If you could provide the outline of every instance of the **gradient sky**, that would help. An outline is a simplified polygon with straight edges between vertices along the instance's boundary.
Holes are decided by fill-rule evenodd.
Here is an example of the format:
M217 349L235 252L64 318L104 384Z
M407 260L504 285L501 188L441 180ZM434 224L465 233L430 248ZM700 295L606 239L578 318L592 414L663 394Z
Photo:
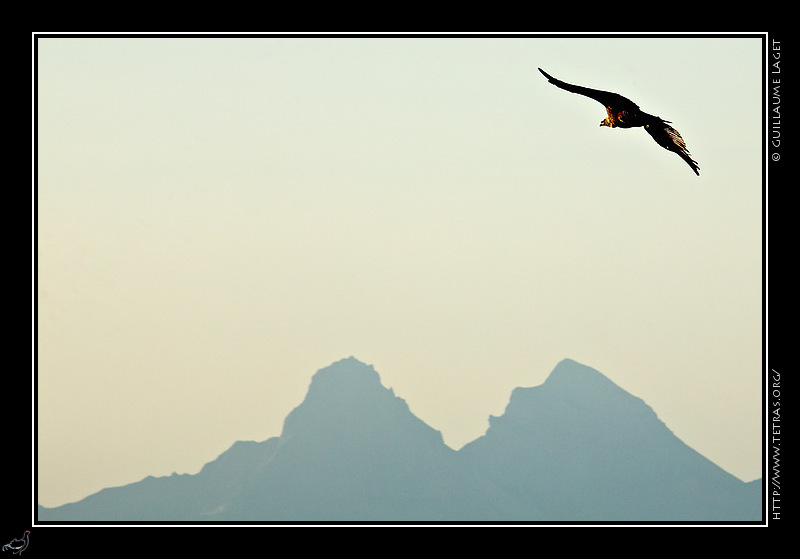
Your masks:
M38 502L52 507L149 476L196 472L237 440L263 440L280 434L284 417L302 401L314 372L350 354L375 367L384 382L455 449L485 433L489 415L501 415L514 387L539 385L562 358L571 358L597 369L648 404L679 438L737 477L749 482L761 474L762 282L762 55L760 38L478 38L42 38L38 40L37 342L38 374ZM659 147L644 131L601 128L602 105L548 84L537 66L565 81L618 92L675 125L702 169L698 178L679 157Z

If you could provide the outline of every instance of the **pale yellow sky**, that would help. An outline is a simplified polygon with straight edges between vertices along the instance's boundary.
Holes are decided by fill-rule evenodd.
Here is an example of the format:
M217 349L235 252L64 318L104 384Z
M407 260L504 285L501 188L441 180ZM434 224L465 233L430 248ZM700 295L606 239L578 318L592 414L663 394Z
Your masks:
M286 415L301 402L314 371L350 354L374 366L384 382L455 449L483 434L491 415L501 415L513 387L539 385L563 357L589 364L649 404L679 438L745 482L760 476L762 339L761 44L758 39L109 39L38 39L37 327L38 493L40 504L54 506L151 475L197 471L237 440L277 437ZM675 125L701 167L700 178L642 131L598 128L605 111L598 103L548 85L537 66L566 81L619 92Z

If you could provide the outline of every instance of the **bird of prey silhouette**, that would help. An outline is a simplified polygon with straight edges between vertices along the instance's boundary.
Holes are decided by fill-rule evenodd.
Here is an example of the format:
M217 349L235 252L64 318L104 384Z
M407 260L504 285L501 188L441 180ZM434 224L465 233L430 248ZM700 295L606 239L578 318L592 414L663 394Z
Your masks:
M540 72L547 78L549 82L562 89L592 98L605 106L608 115L599 125L603 126L624 128L643 127L660 146L679 155L699 177L699 166L691 157L684 141L679 132L671 126L670 122L644 112L635 103L619 94L575 85L564 82L555 78L539 68Z

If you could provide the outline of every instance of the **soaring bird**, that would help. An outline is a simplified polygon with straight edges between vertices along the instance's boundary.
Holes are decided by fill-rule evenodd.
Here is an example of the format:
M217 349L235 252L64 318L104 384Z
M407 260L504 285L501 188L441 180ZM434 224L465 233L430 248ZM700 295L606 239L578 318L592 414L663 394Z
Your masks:
M644 112L635 103L619 94L575 85L564 82L555 78L539 68L540 72L547 78L549 82L562 89L592 98L605 106L608 115L599 125L603 126L624 128L643 127L660 146L679 155L691 168L699 177L699 165L692 159L683 139L678 131L672 127L670 122Z

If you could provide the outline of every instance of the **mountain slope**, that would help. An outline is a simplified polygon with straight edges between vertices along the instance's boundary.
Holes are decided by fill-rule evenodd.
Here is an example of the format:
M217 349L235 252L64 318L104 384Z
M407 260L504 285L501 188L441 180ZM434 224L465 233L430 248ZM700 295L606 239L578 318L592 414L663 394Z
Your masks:
M137 482L118 487L106 488L79 501L52 508L38 507L38 521L58 520L73 521L111 521L118 522L141 521L184 521L207 520L224 507L241 489L252 469L269 460L277 445L279 439L271 438L264 442L242 441L237 442L214 461L206 464L198 474L174 474L170 476L158 477L149 476Z

